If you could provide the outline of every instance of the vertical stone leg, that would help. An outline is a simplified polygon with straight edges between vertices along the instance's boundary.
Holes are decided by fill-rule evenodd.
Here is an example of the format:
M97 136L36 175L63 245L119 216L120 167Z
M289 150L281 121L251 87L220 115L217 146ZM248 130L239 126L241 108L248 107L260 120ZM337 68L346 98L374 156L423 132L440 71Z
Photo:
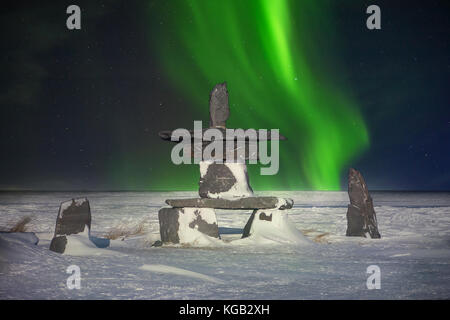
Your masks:
M189 243L193 241L199 232L211 237L219 238L219 233L215 210L211 208L161 208L158 215L159 219L161 240L164 243Z
M252 213L245 226L243 230L242 238L244 238L249 237L251 233L251 229L255 215L258 211L256 208Z

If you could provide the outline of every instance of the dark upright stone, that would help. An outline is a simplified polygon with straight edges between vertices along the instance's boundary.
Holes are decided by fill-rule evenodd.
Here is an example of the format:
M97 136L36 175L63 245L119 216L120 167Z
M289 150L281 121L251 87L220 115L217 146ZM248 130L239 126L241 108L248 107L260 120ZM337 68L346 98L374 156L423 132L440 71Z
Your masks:
M67 242L66 236L84 232L86 227L90 230L91 224L91 215L89 202L85 197L80 199L74 199L61 203L56 222L55 233L50 245L50 250L60 253L64 253Z
M158 213L159 222L160 226L160 231L161 241L164 243L179 243L179 238L178 234L179 228L179 210L172 208L161 208Z
M210 94L210 127L226 127L226 121L229 116L228 93L226 85L226 81L225 83L218 84L214 87Z
M55 236L62 235L69 235L84 232L85 226L91 227L91 215L89 202L85 197L80 199L74 199L62 203L59 210L58 216L56 221Z
M245 238L250 236L250 232L253 221L258 210L254 210L251 215L245 226L243 230L242 238Z
M347 229L346 236L356 236L367 237L367 233L372 238L381 238L380 234L378 230L376 215L373 205L372 199L368 191L367 186L360 172L350 167L348 179L348 192L350 200L350 204L348 205L347 218Z

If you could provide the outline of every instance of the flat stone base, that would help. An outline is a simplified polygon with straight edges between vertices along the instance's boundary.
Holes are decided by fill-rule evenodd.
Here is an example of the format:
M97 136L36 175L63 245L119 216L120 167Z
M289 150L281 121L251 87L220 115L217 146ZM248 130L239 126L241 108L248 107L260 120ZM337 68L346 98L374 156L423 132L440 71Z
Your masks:
M216 217L215 210L211 208L199 208L186 207L182 208L164 208L160 209L158 215L159 219L161 239L162 243L172 243L176 244L181 243L190 243L199 232L208 236L216 238L219 238L219 231Z
M240 210L263 209L276 209L283 210L292 208L293 204L293 200L289 199L274 197L246 197L244 198L239 198L235 200L223 199L198 198L184 199L170 199L166 200L166 203L171 206L177 208L188 207L203 208L226 209Z

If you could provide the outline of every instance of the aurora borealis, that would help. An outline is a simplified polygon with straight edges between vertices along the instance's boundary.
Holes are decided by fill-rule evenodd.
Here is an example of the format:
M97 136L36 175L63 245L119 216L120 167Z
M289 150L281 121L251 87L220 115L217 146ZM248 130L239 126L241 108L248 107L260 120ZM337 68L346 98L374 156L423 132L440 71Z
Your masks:
M160 54L163 65L171 80L183 94L188 96L198 108L207 113L207 94L216 83L227 81L230 94L231 114L228 127L279 128L290 140L281 144L280 161L281 169L278 175L271 177L262 177L250 166L252 184L258 189L285 188L291 189L308 188L323 190L338 190L340 185L340 174L352 158L364 150L369 144L368 133L355 101L338 75L330 76L331 71L322 61L333 61L333 49L324 56L318 51L322 48L313 44L333 34L332 16L327 4L310 1L175 1L169 9L176 12L158 33L161 49ZM327 21L318 34L310 30L315 21ZM172 41L182 44L178 50L171 50ZM312 56L322 55L322 60L312 59Z
M199 169L196 164L175 166L170 160L171 144L158 138L158 131L180 128L192 129L194 120L202 120L207 127L209 92L216 83L227 81L230 104L229 128L278 129L289 140L280 142L280 170L276 176L260 176L260 165L249 165L251 186L256 190L337 190L346 188L348 167L360 170L372 190L450 190L450 116L448 84L450 80L450 21L447 15L450 5L447 0L409 1L407 9L401 0L377 0L382 12L381 30L367 30L366 25L366 8L373 2L349 0L336 1L276 0L221 1L183 0L161 1L121 0L99 1L77 0L82 15L81 30L71 31L66 28L66 8L72 1L22 1L3 6L0 22L3 31L0 106L0 190L194 190L198 189Z

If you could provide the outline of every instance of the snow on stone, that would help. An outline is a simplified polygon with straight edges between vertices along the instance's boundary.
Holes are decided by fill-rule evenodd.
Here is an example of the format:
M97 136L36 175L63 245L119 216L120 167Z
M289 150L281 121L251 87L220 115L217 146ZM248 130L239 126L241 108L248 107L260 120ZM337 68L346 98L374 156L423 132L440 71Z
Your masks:
M258 210L255 215L250 231L250 237L257 240L262 240L261 243L273 242L280 243L287 243L299 245L312 245L313 243L309 240L296 228L294 224L289 221L287 211L277 210ZM265 214L265 216L270 217L271 221L260 219L260 214Z
M241 163L225 162L224 164L232 173L236 180L235 184L227 191L218 193L214 193L208 192L208 198L214 198L231 199L239 197L249 197L253 196L253 191L249 188L247 180L247 168L245 163ZM201 168L201 172L206 172L205 168Z
M179 219L178 219L180 228L179 229L178 234L181 244L189 244L193 246L213 246L218 245L220 240L209 236L193 228L189 227L189 224L197 218L196 213L201 212L201 219L210 224L217 223L216 216L214 209L208 208L183 208L180 212Z
M206 161L201 161L199 162L200 172L201 178L204 178L207 173L208 168L208 166L215 162L212 160L204 160Z
M278 201L276 207L276 208L285 207L292 207L293 203L293 201L292 199L284 198L279 198L278 196Z
M75 199L66 201L62 203L61 204L59 214L63 213L65 210L71 206L74 201L75 205L76 206L80 206L85 202L88 200L85 198L78 198L80 199Z
M183 216L179 218L182 219L187 222L188 221L192 221L196 219L196 213L201 213L201 216L202 220L203 220L209 224L217 223L216 214L214 209L210 208L195 208L185 207L182 215ZM180 222L181 224L181 219Z

